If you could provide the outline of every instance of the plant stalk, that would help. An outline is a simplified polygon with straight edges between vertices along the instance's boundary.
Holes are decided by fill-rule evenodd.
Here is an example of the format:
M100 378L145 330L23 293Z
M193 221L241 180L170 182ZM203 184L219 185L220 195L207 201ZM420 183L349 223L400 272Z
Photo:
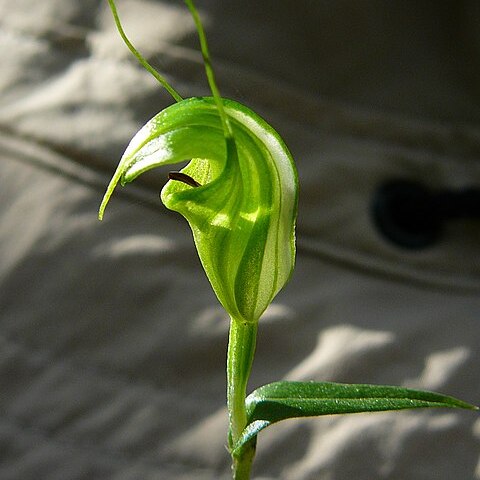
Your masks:
M122 26L114 0L108 0L110 8L112 12L117 29L122 39L131 52L137 59L142 66L167 90L177 103L183 100L180 95L168 82L158 71L153 68L150 64L133 45L128 38L125 33Z
M247 423L247 418L245 402L247 385L251 370L255 351L258 323L231 318L228 350L227 357L227 404L229 415L229 448L232 453ZM232 471L234 480L250 480L251 465L255 454L255 442L246 448L242 449L241 453L232 456Z

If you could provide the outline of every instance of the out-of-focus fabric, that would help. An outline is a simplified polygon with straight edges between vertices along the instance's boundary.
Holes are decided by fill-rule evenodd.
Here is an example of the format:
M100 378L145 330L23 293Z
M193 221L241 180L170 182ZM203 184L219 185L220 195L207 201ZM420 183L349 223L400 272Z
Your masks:
M226 450L225 367L228 320L216 301L200 265L185 220L162 207L157 194L167 178L165 169L148 173L114 195L101 224L95 215L106 185L128 141L147 120L174 100L133 59L117 34L106 0L0 1L0 479L5 480L79 480L228 479L230 466ZM371 220L371 201L378 186L392 178L409 178L433 188L460 188L480 184L480 8L477 1L415 2L364 0L275 2L199 0L222 94L251 106L281 133L296 159L300 180L297 265L293 278L262 318L250 389L278 379L394 384L439 391L479 404L480 320L480 226L472 220L450 222L439 243L420 251L402 249L383 238ZM253 475L256 480L479 479L480 422L474 413L442 410L350 415L285 421L260 434ZM182 1L117 0L120 15L130 39L185 97L208 94L196 33Z

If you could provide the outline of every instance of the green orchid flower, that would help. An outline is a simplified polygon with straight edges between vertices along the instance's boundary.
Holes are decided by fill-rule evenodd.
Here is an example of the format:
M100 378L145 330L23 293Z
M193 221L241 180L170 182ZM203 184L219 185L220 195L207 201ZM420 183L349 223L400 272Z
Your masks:
M184 99L143 57L130 42L121 26L114 0L108 0L120 35L135 57L167 90L177 102L156 115L135 135L126 150L108 187L99 210L100 219L117 184L126 185L148 169L192 159L181 172L173 172L161 193L161 199L166 207L182 214L190 224L199 256L208 278L220 302L233 319L255 323L292 274L295 258L295 223L297 210L298 188L297 172L290 153L278 133L264 120L248 108L238 103L221 97L214 78L204 29L192 0L185 0L197 29L212 97Z
M294 266L295 252L295 223L297 208L297 174L291 155L280 137L271 126L248 108L234 101L222 99L224 110L233 135L225 137L220 115L214 99L209 97L183 100L165 109L149 121L134 137L125 152L106 192L100 211L100 219L117 183L125 184L132 181L142 173L158 166L178 163L187 159L193 160L178 174L173 173L160 194L165 207L182 214L190 224L198 253L207 276L221 304L233 318L250 322L257 321L290 276Z

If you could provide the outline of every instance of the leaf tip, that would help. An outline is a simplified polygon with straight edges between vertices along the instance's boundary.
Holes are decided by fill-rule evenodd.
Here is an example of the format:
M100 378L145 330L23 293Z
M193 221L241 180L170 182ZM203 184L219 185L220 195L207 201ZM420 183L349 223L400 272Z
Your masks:
M457 408L469 410L476 411L480 410L480 407L458 399L453 397L449 397L449 401L447 406L448 406L452 408Z

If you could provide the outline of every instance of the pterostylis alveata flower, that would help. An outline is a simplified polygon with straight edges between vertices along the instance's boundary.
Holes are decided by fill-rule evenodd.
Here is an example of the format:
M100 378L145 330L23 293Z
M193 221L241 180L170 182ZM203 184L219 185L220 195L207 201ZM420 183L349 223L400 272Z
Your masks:
M248 108L234 101L222 99L223 108L232 132L231 136L225 136L217 105L212 97L186 99L170 106L151 119L131 141L107 190L101 212L118 182L124 184L132 181L143 172L159 166L178 163L187 159L193 159L181 171L183 177L172 174L162 191L161 198L166 207L182 214L189 222L203 267L219 300L230 315L236 319L255 323L278 292L286 283L293 269L295 254L294 230L297 200L297 178L292 158L280 137L268 124Z
M259 432L274 423L288 418L425 407L476 408L464 402L441 394L389 386L279 381L262 386L246 396L247 384L255 351L257 324L262 314L291 276L295 260L295 227L298 183L294 162L283 140L269 124L244 105L221 97L216 86L204 30L192 0L185 0L196 26L212 96L184 99L141 55L129 41L120 23L114 0L108 0L119 32L128 47L141 63L168 91L176 102L152 118L131 140L107 189L99 210L100 220L117 184L125 185L152 168L189 161L181 171L172 171L161 193L161 199L166 207L182 214L190 225L201 262L217 297L231 318L227 364L227 400L229 416L228 446L232 459L232 471L234 480L248 480L255 451L256 439Z
M234 101L220 98L210 68L207 72L212 87L213 97L182 99L175 91L177 103L170 106L151 119L134 137L125 152L106 192L99 214L100 219L117 183L126 184L145 171L159 166L178 163L188 159L192 161L180 172L183 177L173 175L162 190L161 199L166 207L182 214L189 222L203 267L219 300L234 319L256 322L278 292L285 284L293 271L295 255L295 223L297 208L297 174L291 155L281 138L270 125L248 108ZM202 45L205 58L209 58L204 34L201 28ZM192 2L187 2L198 24L202 28ZM114 3L110 1L117 19Z

